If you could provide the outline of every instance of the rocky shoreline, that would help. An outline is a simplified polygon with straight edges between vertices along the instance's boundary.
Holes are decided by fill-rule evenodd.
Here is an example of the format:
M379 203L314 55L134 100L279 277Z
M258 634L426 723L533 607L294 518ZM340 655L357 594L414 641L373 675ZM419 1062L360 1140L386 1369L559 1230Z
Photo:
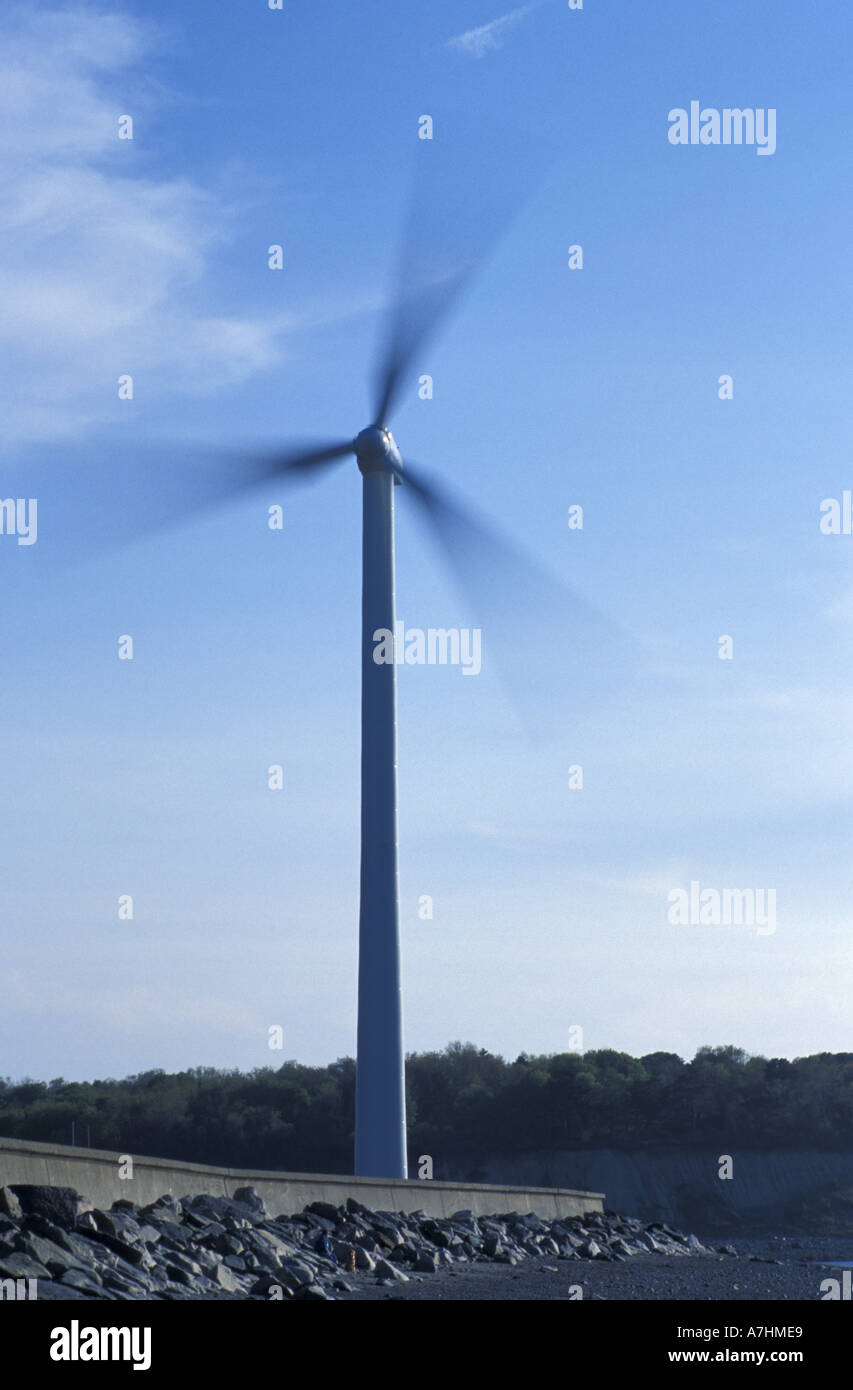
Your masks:
M0 1292L6 1297L81 1300L273 1299L327 1301L350 1295L377 1297L407 1293L426 1298L440 1277L490 1268L499 1276L531 1269L561 1277L562 1287L575 1281L583 1267L666 1261L667 1265L690 1257L728 1264L738 1253L730 1246L711 1247L662 1223L646 1223L609 1212L553 1221L516 1213L478 1217L463 1211L443 1220L416 1213L373 1212L350 1197L344 1207L316 1201L298 1214L272 1216L252 1187L237 1189L232 1199L202 1194L178 1200L168 1194L142 1207L124 1199L106 1211L95 1210L71 1188L19 1185L0 1189Z

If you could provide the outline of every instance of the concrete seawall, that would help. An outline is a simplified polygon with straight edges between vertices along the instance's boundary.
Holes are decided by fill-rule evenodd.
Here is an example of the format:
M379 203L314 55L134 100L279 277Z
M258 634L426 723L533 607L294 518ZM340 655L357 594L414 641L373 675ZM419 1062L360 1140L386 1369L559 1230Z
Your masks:
M179 1197L201 1193L231 1197L237 1188L250 1185L262 1196L273 1216L297 1213L312 1201L326 1201L338 1206L351 1196L373 1210L411 1212L420 1210L431 1216L444 1217L464 1209L482 1216L517 1211L552 1219L604 1211L603 1193L563 1189L425 1180L395 1180L228 1169L133 1155L133 1178L119 1177L121 1156L115 1152L0 1138L0 1185L33 1184L74 1187L94 1207L108 1209L115 1200L128 1199L142 1206L167 1193Z

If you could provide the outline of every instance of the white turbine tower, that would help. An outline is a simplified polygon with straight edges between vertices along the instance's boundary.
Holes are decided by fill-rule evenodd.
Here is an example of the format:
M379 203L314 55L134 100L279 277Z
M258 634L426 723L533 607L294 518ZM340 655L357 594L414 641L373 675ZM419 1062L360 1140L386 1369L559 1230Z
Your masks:
M361 432L354 444L363 480L361 788L361 840L355 1156L355 1175L407 1177L405 1095L397 856L396 662L376 663L373 634L381 630L395 633L394 493L402 462L390 432L377 425Z

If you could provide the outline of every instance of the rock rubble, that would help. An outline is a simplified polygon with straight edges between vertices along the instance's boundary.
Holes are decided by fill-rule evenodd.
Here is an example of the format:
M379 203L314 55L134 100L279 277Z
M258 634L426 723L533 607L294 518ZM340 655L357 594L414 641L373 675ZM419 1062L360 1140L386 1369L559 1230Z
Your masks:
M344 1207L316 1201L297 1215L273 1217L252 1187L238 1188L231 1199L204 1194L176 1199L168 1194L141 1208L129 1200L116 1201L109 1211L94 1210L71 1188L20 1185L0 1190L0 1293L9 1298L12 1280L21 1297L35 1279L38 1299L134 1300L141 1299L288 1299L326 1301L347 1293L365 1279L391 1288L412 1279L424 1281L443 1269L481 1261L515 1265L529 1261L625 1261L636 1255L714 1255L696 1238L659 1223L646 1224L608 1212L558 1220L514 1213L484 1217L463 1210L446 1219L369 1209L350 1197ZM731 1247L720 1248L720 1253L735 1255Z

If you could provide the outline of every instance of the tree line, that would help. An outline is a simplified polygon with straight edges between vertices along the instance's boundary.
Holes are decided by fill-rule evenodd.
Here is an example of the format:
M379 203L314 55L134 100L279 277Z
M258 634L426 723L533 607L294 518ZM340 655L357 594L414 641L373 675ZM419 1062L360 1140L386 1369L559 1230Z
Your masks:
M690 1063L670 1052L656 1052L638 1058L609 1049L541 1056L522 1054L511 1062L468 1043L453 1042L442 1051L408 1055L406 1069L409 1153L413 1169L420 1154L433 1155L437 1178L445 1158L468 1161L472 1174L487 1155L595 1147L629 1150L737 1145L740 1149L801 1148L845 1149L853 1145L853 1053L823 1053L790 1061L753 1056L734 1046L700 1048ZM67 1145L75 1122L78 1145L90 1132L92 1147L221 1166L344 1173L352 1170L356 1062L346 1057L326 1066L308 1067L293 1061L248 1072L201 1067L172 1074L157 1069L118 1080L0 1081L0 1135Z

